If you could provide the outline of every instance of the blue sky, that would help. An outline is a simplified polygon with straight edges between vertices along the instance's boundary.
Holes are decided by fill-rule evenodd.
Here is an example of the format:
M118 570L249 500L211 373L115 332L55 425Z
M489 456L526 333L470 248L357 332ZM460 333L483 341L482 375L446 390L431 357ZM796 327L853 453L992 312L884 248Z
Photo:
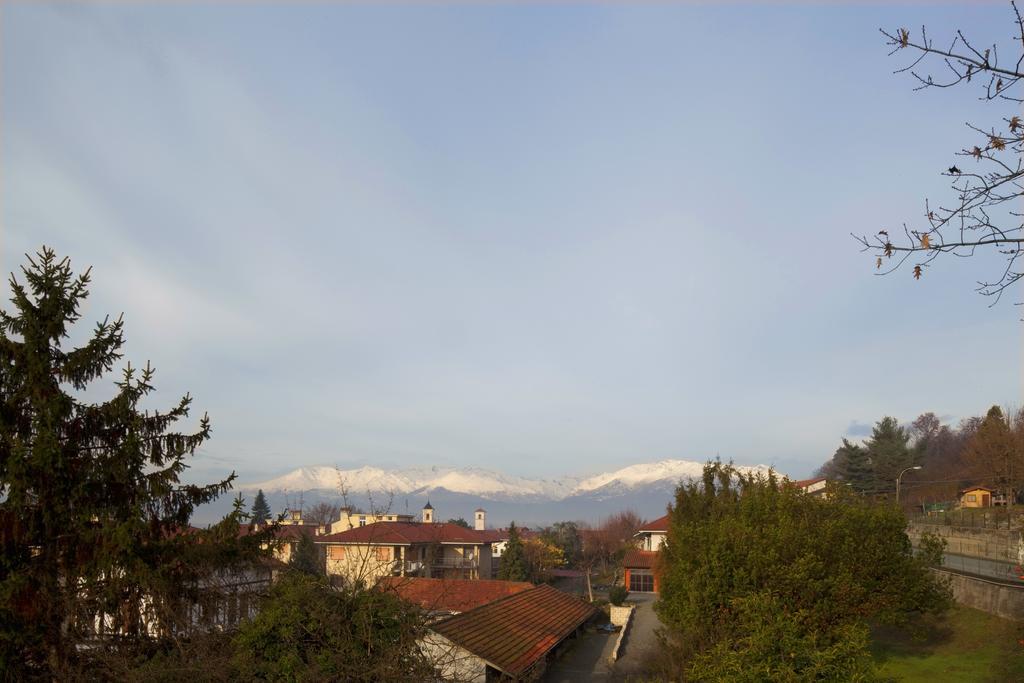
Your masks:
M1009 110L977 102L973 90L914 93L876 29L925 24L944 42L953 28L1009 45L1008 6L709 7L664 5L386 6L183 3L175 6L49 6L5 4L2 9L0 266L9 273L43 242L95 270L85 323L123 310L127 321L127 360L157 366L156 408L189 390L213 419L214 435L193 470L198 478L233 469L250 482L303 464L475 465L535 476L582 475L656 459L724 457L804 475L829 457L843 435L890 413L905 421L928 409L953 420L1021 399L1021 311L1009 300L991 309L972 287L993 270L991 259L941 262L916 283L907 271L881 279L850 236L918 220L925 196L950 197L940 172L969 141L965 120L990 125Z

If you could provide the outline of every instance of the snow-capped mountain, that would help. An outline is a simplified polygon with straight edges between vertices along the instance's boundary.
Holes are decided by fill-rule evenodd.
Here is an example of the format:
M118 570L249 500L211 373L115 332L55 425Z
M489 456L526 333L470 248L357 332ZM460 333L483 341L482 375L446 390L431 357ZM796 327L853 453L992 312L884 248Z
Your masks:
M297 492L319 490L345 491L356 495L368 492L385 492L399 494L428 493L437 489L489 498L513 498L532 497L553 500L564 498L571 493L578 480L573 478L550 480L511 476L479 468L451 468L447 467L413 468L392 471L370 466L347 470L326 466L313 466L300 468L274 479L240 487L244 490L262 489L266 491Z
M532 499L556 501L576 496L627 492L656 485L673 488L682 480L700 477L704 464L696 461L668 459L652 463L634 464L618 470L600 474L581 480L575 477L549 479L518 477L476 467L464 468L437 467L390 470L369 466L346 470L325 466L302 467L277 478L242 486L243 491L261 489L267 492L296 492L330 490L357 495L368 492L386 492L400 495L425 494L438 490L496 500ZM767 472L766 465L739 466L739 470Z
M486 508L488 526L502 526L512 521L525 526L545 525L560 520L579 520L595 522L615 512L629 509L650 520L663 515L678 483L702 475L703 462L687 460L662 460L656 462L635 464L616 470L584 478L569 476L552 479L520 477L481 468L424 467L392 470L370 466L344 470L329 466L302 467L270 480L241 485L241 493L249 502L257 489L262 489L275 512L298 507L308 508L320 502L335 504L344 501L357 507L376 508L382 505L397 512L416 514L429 499L439 519L459 518L471 519L477 507ZM225 511L229 500L220 507L207 506L203 519L212 522ZM737 466L742 471L769 471L765 465Z

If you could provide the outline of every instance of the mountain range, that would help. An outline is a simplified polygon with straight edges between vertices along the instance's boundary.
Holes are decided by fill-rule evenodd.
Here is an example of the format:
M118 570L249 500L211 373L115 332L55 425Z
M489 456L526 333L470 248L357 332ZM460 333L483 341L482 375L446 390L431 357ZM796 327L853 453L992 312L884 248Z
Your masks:
M386 469L370 466L347 470L328 466L305 466L269 480L245 484L239 487L245 497L251 501L257 490L263 490L274 512L298 506L308 507L322 501L338 504L343 501L363 508L384 506L395 512L417 514L427 501L431 503L438 519L459 518L471 519L476 507L487 509L489 526L504 525L513 520L520 525L543 525L566 519L593 522L627 508L648 519L663 515L679 482L701 477L703 462L670 459L634 465L585 478L569 476L552 479L514 476L482 468L425 467L401 469ZM765 465L737 466L741 471L767 473L769 468Z

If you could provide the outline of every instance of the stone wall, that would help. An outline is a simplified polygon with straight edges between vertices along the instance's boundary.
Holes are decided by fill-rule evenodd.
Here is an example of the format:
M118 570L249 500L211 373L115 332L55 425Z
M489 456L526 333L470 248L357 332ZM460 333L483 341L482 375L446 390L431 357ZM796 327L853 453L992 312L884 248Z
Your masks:
M907 535L915 546L923 533L930 532L939 535L947 541L946 552L1018 564L1024 560L1024 541L1020 530L992 529L963 527L940 524L928 524L913 521L907 527Z
M1024 621L1024 587L1006 585L982 579L935 569L934 571L944 578L948 578L955 600L959 603L1012 621Z
M625 605L620 606L610 605L610 620L612 624L619 626L624 626L626 623L630 615L633 608L632 605Z

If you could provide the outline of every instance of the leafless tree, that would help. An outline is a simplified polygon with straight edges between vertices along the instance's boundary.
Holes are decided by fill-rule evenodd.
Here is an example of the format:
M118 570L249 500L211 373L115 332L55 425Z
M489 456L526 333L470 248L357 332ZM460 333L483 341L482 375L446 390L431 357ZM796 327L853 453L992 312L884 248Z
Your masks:
M333 522L338 520L340 509L338 505L325 502L320 502L310 508L308 512L304 513L304 518L308 523L315 524L319 526L328 526Z
M1009 52L1017 57L1015 62L1000 61L998 46L977 47L958 29L948 45L937 45L922 26L918 39L905 27L892 32L881 30L894 54L908 52L914 55L911 63L899 69L895 73L909 73L917 84L915 89L948 88L973 83L980 85L981 100L1007 106L1007 115L997 125L985 127L967 124L975 139L956 155L963 159L953 164L942 174L950 179L956 198L953 202L937 204L926 200L924 215L917 225L903 224L902 231L882 229L872 236L854 235L865 251L873 255L879 274L888 274L907 264L913 263L912 275L916 280L941 255L969 257L980 251L996 252L1006 258L990 279L978 282L977 291L997 302L1005 291L1024 277L1017 262L1024 246L1024 232L1019 205L1022 189L1021 153L1024 148L1024 121L1015 113L1022 101L1018 87L1024 74L1024 21L1015 3L1011 3L1015 19L1013 42L1020 43ZM921 70L926 63L940 69L935 74Z

